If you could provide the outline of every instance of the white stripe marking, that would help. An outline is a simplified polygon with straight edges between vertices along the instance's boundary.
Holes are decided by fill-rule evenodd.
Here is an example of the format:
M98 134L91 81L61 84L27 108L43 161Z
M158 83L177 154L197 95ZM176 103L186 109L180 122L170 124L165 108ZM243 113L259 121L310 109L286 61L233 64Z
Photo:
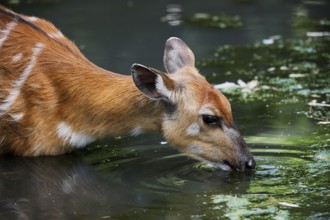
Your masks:
M17 62L21 60L23 56L22 53L20 53L16 54L15 56L13 56L12 60L13 62Z
M48 33L48 36L52 38L63 38L64 36L61 31L57 31L59 32L52 33Z
M24 117L24 113L18 113L16 114L10 114L11 117L16 121L18 121Z
M11 22L10 22L7 24L5 29L4 30L0 30L0 50L6 40L10 34L12 30L13 30L17 23L13 21Z
M92 142L96 139L95 138L87 134L86 134L79 132L74 132L71 127L64 122L60 122L57 127L57 132L58 136L66 142L68 142L73 146L77 148L79 148L83 147Z
M19 95L22 88L26 80L30 74L33 68L36 63L38 54L41 52L44 47L45 46L41 43L37 43L33 49L32 50L32 57L26 68L24 70L20 77L13 83L14 87L10 92L8 96L0 106L0 116L5 114L14 103Z
M39 18L38 17L30 16L26 18L31 22L34 22L38 20Z

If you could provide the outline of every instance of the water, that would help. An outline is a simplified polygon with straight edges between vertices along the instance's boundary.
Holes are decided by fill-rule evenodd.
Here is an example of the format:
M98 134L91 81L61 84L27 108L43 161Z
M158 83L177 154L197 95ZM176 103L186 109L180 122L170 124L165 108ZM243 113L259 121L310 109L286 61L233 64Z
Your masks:
M131 64L137 62L162 69L162 51L165 40L170 36L178 36L185 40L195 52L200 70L208 80L218 86L227 81L237 85L221 89L232 102L235 119L255 156L257 167L255 171L243 173L229 172L213 169L183 155L172 148L160 134L146 134L136 137L118 137L101 140L86 149L62 156L32 158L0 157L0 219L244 219L330 219L330 191L329 187L330 149L329 108L323 104L330 104L329 65L329 37L306 37L306 33L329 33L329 3L321 0L309 1L208 1L199 2L185 1L176 2L168 1L100 1L96 3L73 1L40 1L34 4L22 4L11 7L20 12L46 18L56 24L69 38L73 39L87 57L100 66L121 73L128 73ZM227 14L228 19L219 21L219 28L207 27L211 22L204 24L192 21L196 13L207 13L211 15ZM255 80L258 85L237 83L238 78L246 83Z

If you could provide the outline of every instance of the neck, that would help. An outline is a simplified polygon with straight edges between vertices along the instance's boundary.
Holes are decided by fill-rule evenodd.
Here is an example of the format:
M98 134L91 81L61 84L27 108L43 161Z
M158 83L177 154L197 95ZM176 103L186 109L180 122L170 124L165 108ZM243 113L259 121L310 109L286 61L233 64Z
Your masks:
M65 85L61 84L61 106L60 113L63 123L70 125L72 129L81 133L88 134L94 138L98 138L110 135L113 136L129 134L133 135L137 135L142 132L147 131L161 131L161 120L163 109L159 102L151 100L141 93L135 86L131 77L117 74L106 71L91 64L90 68L85 68L83 72L72 74L66 78Z

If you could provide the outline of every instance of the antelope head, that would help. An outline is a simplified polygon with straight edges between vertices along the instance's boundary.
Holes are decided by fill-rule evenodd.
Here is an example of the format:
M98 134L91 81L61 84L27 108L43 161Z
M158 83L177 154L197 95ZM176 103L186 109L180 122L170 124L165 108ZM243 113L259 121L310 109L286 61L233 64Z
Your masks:
M246 168L251 169L255 168L255 161L245 142L234 123L230 104L227 98L210 84L206 80L198 71L195 66L195 58L193 52L181 39L172 37L166 41L163 61L166 73L155 69L138 64L134 64L131 70L134 82L137 88L150 99L155 100L163 106L163 114L161 120L162 131L166 139L180 151L198 160L209 163L224 170L235 170L244 171Z

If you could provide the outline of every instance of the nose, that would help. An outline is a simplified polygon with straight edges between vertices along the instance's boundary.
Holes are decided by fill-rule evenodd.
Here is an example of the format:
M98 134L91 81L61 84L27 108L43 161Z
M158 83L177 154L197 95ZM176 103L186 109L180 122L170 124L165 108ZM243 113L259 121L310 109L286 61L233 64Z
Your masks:
M256 163L253 157L250 157L245 160L241 161L240 167L237 169L240 171L252 170L255 169L256 165Z
M254 159L255 158L251 158L245 163L245 167L249 169L255 169L256 165L256 163Z

